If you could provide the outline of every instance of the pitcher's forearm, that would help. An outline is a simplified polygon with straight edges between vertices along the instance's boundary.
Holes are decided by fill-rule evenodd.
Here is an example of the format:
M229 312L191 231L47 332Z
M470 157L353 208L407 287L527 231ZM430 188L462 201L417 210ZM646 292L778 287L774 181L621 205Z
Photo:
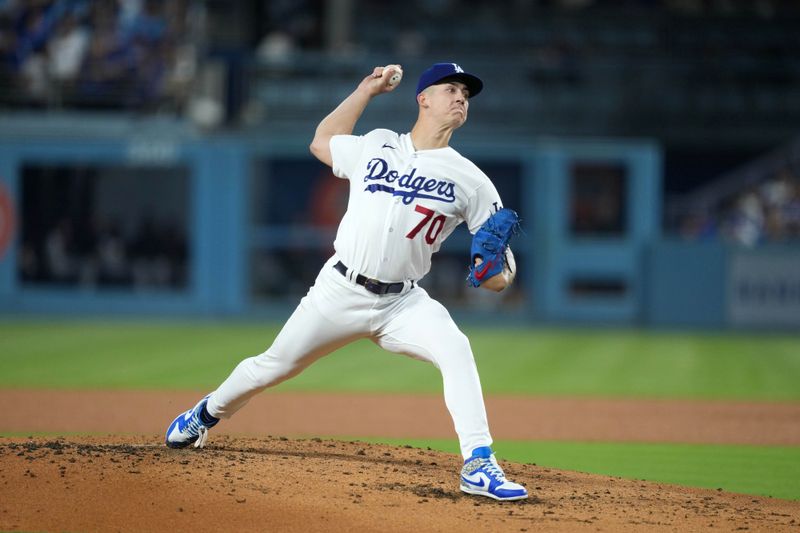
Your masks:
M330 140L334 135L351 134L358 120L369 103L372 96L364 87L359 87L344 100L329 114L319 123L310 147L311 152L323 163L332 166L332 159L329 146Z

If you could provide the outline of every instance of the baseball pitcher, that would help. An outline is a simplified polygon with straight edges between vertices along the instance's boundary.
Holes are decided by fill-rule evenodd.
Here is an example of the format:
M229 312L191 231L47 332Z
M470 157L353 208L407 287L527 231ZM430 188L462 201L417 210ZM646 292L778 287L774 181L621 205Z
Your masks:
M514 211L504 208L495 186L479 168L448 145L454 131L466 122L471 99L483 90L483 82L454 63L437 63L421 74L417 87L418 119L409 133L400 134L380 128L358 137L352 133L360 116L373 97L393 91L403 75L399 64L375 68L341 104L319 123L309 150L338 177L349 181L349 202L334 242L335 254L325 263L315 282L266 352L243 360L217 389L178 417L168 426L165 445L174 448L205 446L209 430L222 418L229 418L259 392L294 376L319 358L355 340L366 337L387 350L433 363L442 373L445 402L454 423L464 461L459 483L462 491L501 500L526 499L527 489L508 480L495 458L478 374L469 342L444 307L417 284L430 269L432 256L460 222L465 222L473 236L467 282L472 286L499 292L512 283L517 270L508 243L520 224Z

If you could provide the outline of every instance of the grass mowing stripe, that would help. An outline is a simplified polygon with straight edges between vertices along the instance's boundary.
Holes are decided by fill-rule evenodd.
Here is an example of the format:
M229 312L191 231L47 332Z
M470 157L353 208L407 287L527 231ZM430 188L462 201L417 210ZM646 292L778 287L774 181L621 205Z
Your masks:
M471 340L486 394L570 395L799 401L800 395L800 336L645 332L625 330L490 329L464 328ZM0 323L0 387L209 389L219 384L242 358L264 352L276 334L280 325L227 322L152 323L142 322L61 320L56 322L8 320ZM280 386L285 390L427 393L441 392L441 376L432 366L388 353L366 340L352 344L310 366L303 374Z
M800 500L800 447L776 447L733 445L710 445L623 443L548 442L499 441L493 446L500 460L535 464L545 467L712 489L722 489L726 491L796 500ZM370 442L379 442L397 445L407 444L417 447L430 448L457 454L459 449L456 440L384 439L370 439Z

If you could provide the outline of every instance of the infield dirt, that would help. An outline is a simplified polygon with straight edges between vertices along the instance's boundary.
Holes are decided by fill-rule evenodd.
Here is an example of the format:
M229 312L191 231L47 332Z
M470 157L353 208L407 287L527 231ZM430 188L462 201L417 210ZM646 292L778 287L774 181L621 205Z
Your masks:
M509 477L527 486L532 498L522 502L501 503L462 494L457 486L461 457L433 450L370 444L357 441L265 436L267 432L280 434L262 418L288 398L283 395L262 395L241 412L243 425L249 417L263 416L256 429L230 423L229 429L239 436L215 429L205 450L171 450L163 447L161 429L170 418L196 401L195 394L14 391L0 391L0 401L13 412L27 411L28 432L40 413L54 413L50 434L65 432L58 424L70 423L79 432L114 433L110 436L32 437L0 438L0 531L324 531L328 532L373 531L565 531L800 531L800 502L629 480L502 462ZM349 412L349 418L368 422L382 410L390 420L410 418L402 397L398 407L369 403L365 397L331 397L322 411L315 402L323 398L316 394L298 415L305 420L315 416L327 419ZM791 430L780 442L796 444L797 408L790 404L756 428L762 431ZM711 413L719 414L718 429L732 423L721 404L698 404L694 410L711 423ZM636 408L614 403L599 407L610 416L635 416ZM0 432L23 431L18 418L0 415ZM532 413L521 410L510 413L519 425L532 425ZM566 416L566 406L574 400L540 400L559 407L558 417ZM452 430L444 412L444 426L428 428L430 434ZM666 413L688 409L684 402L671 409L665 401L660 407ZM497 402L489 399L490 418L497 419ZM137 421L140 417L159 428L151 431ZM302 395L289 395L289 403L301 402ZM419 430L411 422L403 429L412 433ZM547 427L549 416L537 417ZM429 412L419 416L429 421Z

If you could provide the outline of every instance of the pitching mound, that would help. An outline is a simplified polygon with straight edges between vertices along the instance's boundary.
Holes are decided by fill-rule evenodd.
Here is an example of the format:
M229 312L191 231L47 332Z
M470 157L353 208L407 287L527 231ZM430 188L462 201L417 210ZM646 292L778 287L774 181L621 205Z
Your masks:
M206 450L169 450L156 437L0 438L0 530L25 531L279 531L283 532L424 531L705 531L710 530L799 531L800 511L796 502L575 473L527 465L503 463L508 476L528 487L532 498L522 502L504 503L462 494L457 487L460 456L411 448L317 439L304 440L239 438L215 435Z

